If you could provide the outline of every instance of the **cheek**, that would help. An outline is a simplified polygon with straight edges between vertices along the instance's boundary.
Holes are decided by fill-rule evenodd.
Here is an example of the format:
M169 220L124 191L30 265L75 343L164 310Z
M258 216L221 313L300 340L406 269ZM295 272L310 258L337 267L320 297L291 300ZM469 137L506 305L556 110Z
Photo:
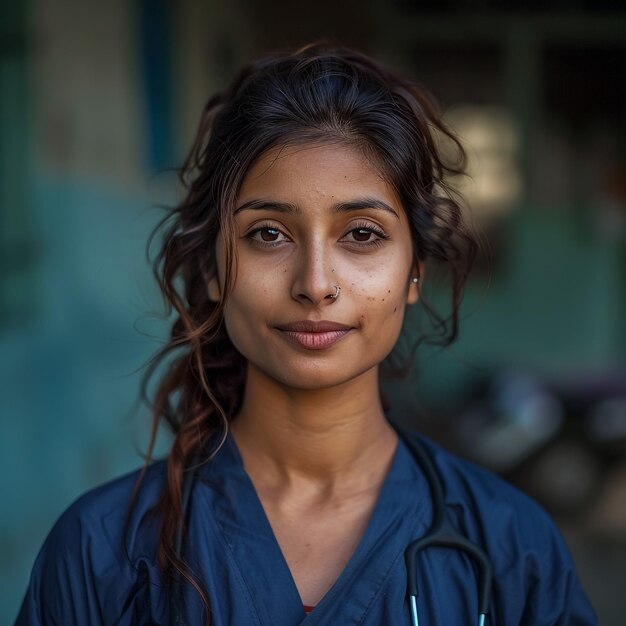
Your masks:
M235 348L246 358L250 358L250 349L255 343L251 325L247 322L248 318L240 306L233 306L229 300L229 305L225 308L224 315L224 324L228 335Z
M392 263L383 263L369 271L360 272L359 276L353 277L349 284L349 293L361 309L362 318L385 318L389 320L396 317L402 320L409 290L408 279L408 270L400 269ZM391 267L395 269L391 271L381 271L381 267L385 270Z
M224 320L227 332L236 348L245 356L259 343L259 334L262 330L264 321L270 318L273 304L276 300L272 290L271 279L262 280L260 276L256 281L237 280L235 287L230 295L224 311Z
M364 291L361 297L355 298L359 303L359 324L364 340L369 347L368 351L373 358L380 360L384 358L392 351L398 340L403 326L406 303L406 290L386 284L383 289L379 289L375 292L370 290Z

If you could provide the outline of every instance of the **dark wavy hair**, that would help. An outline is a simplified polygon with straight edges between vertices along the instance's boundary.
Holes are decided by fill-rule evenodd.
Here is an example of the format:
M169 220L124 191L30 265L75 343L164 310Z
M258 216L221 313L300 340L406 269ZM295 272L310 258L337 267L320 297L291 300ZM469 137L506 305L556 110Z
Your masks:
M309 45L292 52L275 53L255 60L241 70L230 85L207 101L192 149L178 174L186 190L185 198L162 219L152 233L148 249L157 234L162 237L152 267L166 302L167 315L175 314L169 340L150 361L142 383L142 395L151 405L153 420L146 463L138 479L132 502L151 461L159 427L164 421L174 436L167 462L167 481L156 509L161 524L157 559L166 580L182 575L200 593L210 623L209 599L176 549L178 535L184 527L182 486L185 473L193 470L199 459L207 460L225 437L230 420L236 415L242 399L247 363L231 342L222 323L224 303L232 289L234 278L234 205L243 180L251 165L270 148L307 142L341 142L357 149L380 166L384 176L400 197L409 220L416 261L436 260L451 276L451 312L444 317L420 297L421 306L433 323L431 332L416 339L414 347L424 341L445 346L456 339L462 291L476 252L476 243L463 221L461 206L443 178L462 173L464 162L462 146L441 121L439 110L431 95L414 81L383 66L361 53L327 41ZM219 304L208 299L208 283L216 272L216 237L222 232L226 253L225 290ZM457 148L458 160L453 164L443 159L440 138ZM145 390L158 369L161 374L152 401Z

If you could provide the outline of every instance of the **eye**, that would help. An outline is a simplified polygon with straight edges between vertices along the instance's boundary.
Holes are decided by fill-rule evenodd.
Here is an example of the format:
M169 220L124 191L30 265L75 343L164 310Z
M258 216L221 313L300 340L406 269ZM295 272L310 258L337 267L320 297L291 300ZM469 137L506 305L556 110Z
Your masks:
M261 224L244 235L251 243L266 246L276 245L288 240L288 239L284 233L274 226L269 224Z
M357 244L361 247L376 245L382 245L385 240L388 239L388 235L378 227L372 224L365 223L358 224L345 235L344 240L348 242L348 243Z
M369 241L374 234L373 230L365 228L359 228L349 232L355 240L359 242L365 242Z

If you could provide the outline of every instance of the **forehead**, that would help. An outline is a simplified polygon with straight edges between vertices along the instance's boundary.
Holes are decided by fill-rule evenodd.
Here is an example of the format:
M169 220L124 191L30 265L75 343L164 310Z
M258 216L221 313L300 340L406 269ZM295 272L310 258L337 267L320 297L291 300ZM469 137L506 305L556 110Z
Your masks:
M255 197L270 195L273 199L291 200L300 199L305 205L307 200L318 200L322 198L347 199L351 196L371 195L393 204L398 210L402 207L394 189L385 179L382 169L373 159L368 158L357 148L341 143L319 143L317 144L301 144L275 147L262 154L247 172L239 192L239 204Z

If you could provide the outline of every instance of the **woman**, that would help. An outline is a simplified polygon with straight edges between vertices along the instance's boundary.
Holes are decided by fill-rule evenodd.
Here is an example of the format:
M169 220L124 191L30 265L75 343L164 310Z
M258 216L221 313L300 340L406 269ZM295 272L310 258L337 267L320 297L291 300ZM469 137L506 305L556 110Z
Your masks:
M195 144L182 172L188 195L171 213L155 268L161 289L177 314L169 344L161 351L149 374L164 357L172 357L155 396L153 434L164 419L175 434L169 458L99 488L75 502L55 525L36 562L17 624L164 624L213 625L377 624L463 624L479 622L516 625L587 625L596 623L561 537L546 514L529 499L494 476L452 456L415 434L402 439L388 421L379 386L379 371L399 339L406 309L419 301L439 332L430 339L447 345L455 338L461 292L476 248L452 195L443 193L446 171L434 133L454 141L425 91L357 52L326 43L254 61L206 105ZM442 509L435 506L440 480L447 518L490 562L485 566L465 552L436 546L404 559L406 547L427 534ZM421 288L429 260L448 267L452 278L452 314L445 319L424 302ZM406 575L414 576L417 588L409 599ZM427 454L420 463L412 447Z

